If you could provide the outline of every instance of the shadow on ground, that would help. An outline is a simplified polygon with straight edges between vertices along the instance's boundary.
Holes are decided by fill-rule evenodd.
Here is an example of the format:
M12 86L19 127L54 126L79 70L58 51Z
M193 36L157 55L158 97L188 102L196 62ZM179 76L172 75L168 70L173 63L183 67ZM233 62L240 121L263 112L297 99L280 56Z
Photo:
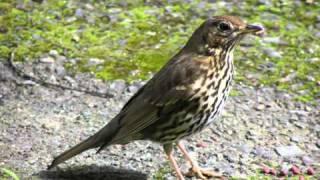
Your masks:
M68 169L56 169L48 171L40 171L36 176L41 179L46 180L90 180L130 180L146 180L147 178L147 174L144 174L140 172L131 170L123 169L117 169L113 167L107 166L102 166L102 167L94 165L90 165L92 166L86 166L76 167Z

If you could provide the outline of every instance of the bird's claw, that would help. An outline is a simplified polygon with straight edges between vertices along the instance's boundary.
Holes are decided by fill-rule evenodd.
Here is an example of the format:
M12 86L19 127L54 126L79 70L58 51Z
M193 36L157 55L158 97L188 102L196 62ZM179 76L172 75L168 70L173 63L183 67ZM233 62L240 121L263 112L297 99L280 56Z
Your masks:
M191 177L196 176L201 179L207 179L211 177L215 177L221 179L223 179L223 175L221 174L208 169L201 168L197 166L194 166L189 169L189 172L188 172L184 174L188 177Z

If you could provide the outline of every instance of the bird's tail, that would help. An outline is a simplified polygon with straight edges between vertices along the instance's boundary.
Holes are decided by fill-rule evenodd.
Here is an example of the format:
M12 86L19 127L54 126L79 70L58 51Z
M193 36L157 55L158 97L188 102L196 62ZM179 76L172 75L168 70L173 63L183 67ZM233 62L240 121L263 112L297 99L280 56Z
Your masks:
M114 125L116 125L115 121L111 121L111 122L95 134L82 142L76 145L70 149L64 152L54 159L50 166L47 168L50 169L67 160L89 149L95 148L103 145L108 143L111 140L115 133L115 129Z

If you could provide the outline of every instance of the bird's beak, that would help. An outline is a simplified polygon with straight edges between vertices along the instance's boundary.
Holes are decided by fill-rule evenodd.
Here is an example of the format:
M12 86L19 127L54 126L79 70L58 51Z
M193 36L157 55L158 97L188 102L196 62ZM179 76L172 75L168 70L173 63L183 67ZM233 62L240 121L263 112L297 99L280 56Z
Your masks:
M265 31L264 27L257 25L247 25L244 30L243 32L247 34L248 33L250 33L254 35L263 35Z

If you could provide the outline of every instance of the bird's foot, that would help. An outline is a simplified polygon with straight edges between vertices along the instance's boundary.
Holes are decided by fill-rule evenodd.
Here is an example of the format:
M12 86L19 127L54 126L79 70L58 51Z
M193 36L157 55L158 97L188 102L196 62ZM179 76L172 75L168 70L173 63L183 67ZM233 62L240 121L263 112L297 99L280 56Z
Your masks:
M186 176L191 177L196 176L201 179L207 179L213 177L221 179L224 179L222 174L213 171L208 169L202 168L198 166L194 166L189 169L189 172L185 173Z

